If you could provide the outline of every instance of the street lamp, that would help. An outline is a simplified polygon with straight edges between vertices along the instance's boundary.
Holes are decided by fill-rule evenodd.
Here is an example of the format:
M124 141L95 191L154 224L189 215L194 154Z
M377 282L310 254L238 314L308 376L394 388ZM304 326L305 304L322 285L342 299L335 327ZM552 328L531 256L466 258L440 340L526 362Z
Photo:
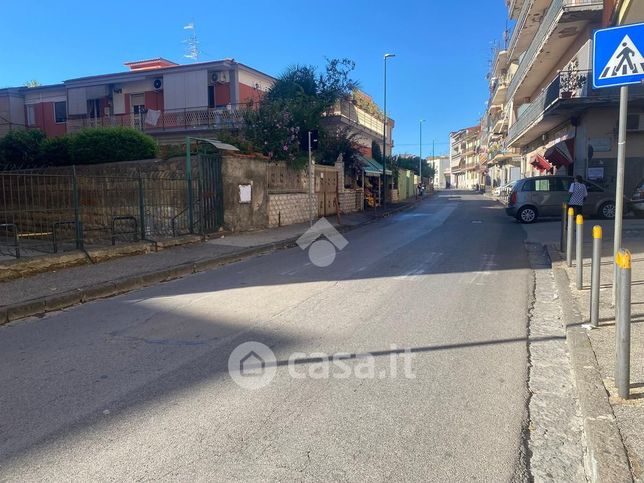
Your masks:
M382 200L381 200L383 211L384 212L386 201L386 192L387 188L386 173L386 141L387 119L387 59L395 56L395 54L389 53L384 54L384 111L383 134L383 177Z
M419 140L419 173L420 183L422 186L422 126L424 121L426 120L422 119L419 122L420 133ZM422 190L421 193L422 195Z

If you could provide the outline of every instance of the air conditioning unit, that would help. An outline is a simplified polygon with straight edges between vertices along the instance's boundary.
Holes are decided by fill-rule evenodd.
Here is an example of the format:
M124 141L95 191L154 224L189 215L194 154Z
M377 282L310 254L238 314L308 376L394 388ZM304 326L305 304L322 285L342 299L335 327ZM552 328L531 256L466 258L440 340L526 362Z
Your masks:
M154 79L153 84L154 89L157 90L161 90L163 86L163 79L161 78L156 78L158 79Z
M212 72L210 80L211 80L211 84L218 83L228 83L229 81L229 73L226 71L221 71L217 72Z
M629 114L627 118L627 131L632 132L640 131L644 131L644 114L638 113Z

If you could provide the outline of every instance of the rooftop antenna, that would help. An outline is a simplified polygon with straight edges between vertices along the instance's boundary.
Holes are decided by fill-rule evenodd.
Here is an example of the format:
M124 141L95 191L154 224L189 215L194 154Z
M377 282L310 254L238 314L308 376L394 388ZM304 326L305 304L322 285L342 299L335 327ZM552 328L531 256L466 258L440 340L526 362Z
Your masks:
M197 61L200 53L198 46L199 42L196 35L196 31L195 24L194 20L186 25L182 29L191 31L191 35L186 39L181 42L186 44L186 50L184 56L185 57L195 62Z

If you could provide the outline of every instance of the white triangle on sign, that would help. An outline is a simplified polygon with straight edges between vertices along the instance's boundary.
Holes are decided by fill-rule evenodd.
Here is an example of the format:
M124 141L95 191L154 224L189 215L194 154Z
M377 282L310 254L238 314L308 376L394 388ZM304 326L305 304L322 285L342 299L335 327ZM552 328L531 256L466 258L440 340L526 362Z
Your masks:
M633 75L644 75L644 58L638 49L628 35L626 35L613 54L600 75L599 79L609 79Z

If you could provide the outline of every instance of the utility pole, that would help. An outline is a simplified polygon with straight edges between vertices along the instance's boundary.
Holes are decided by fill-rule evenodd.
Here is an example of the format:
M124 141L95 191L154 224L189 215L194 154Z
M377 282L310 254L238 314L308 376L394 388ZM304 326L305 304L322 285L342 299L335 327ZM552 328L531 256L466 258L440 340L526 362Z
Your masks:
M425 120L421 119L419 123L420 130L419 143L419 173L420 185L422 185L422 125ZM419 190L419 191L422 196L422 191Z
M384 110L383 133L383 157L382 186L382 197L381 202L383 213L384 213L386 201L387 184L386 177L386 141L387 119L387 59L391 57L395 57L395 54L387 53L384 56Z

